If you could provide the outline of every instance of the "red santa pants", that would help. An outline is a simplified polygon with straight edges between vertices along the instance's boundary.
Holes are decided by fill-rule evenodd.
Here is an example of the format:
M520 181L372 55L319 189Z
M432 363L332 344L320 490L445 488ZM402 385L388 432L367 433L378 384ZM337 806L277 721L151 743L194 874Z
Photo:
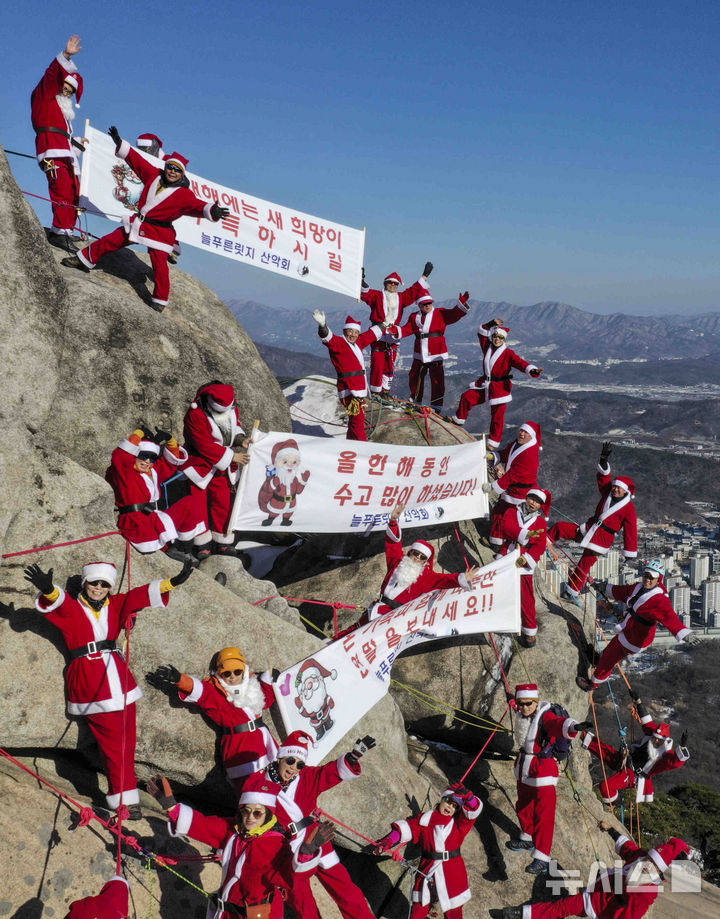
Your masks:
M490 428L487 440L488 446L497 448L502 440L507 402L503 403L490 405ZM480 388L472 388L467 390L462 394L458 408L455 414L459 420L465 421L472 409L478 405L484 404L487 400L487 390L480 384Z
M490 541L492 545L497 547L501 546L504 541L504 536L502 528L502 518L506 511L517 506L506 501L501 497L496 502L491 510L490 531Z
M626 788L635 786L635 775L632 769L628 768L622 769L622 756L620 752L608 744L595 738L588 745L589 751L602 760L604 760L605 766L604 772L609 771L617 773L608 776L600 783L599 788L604 803L612 803L617 799L619 791Z
M371 345L370 389L374 394L390 390L394 375L395 364L397 359L398 346L384 342L377 342Z
M374 915L369 906L361 890L352 880L344 865L338 863L328 868L318 868L317 877L330 896L337 905L344 919L373 919Z
M136 745L136 705L132 703L126 707L125 717L122 710L93 714L85 716L99 747L104 770L108 784L107 804L110 809L118 809L122 792L122 803L127 805L139 803L134 761Z
M534 588L534 579L532 574L527 575L521 575L520 579L521 597L521 628L522 634L531 636L536 635L538 630L536 614L536 608Z
M77 221L77 208L79 201L79 179L73 170L72 160L52 159L52 166L48 168L42 167L46 174L53 215L52 230L65 235L71 235Z
M409 919L425 919L431 908L432 904L423 905L419 903L413 903L411 910ZM448 919L462 919L463 915L463 910L461 906L447 910L442 915Z
M214 475L207 488L208 518L213 539L218 543L231 545L234 541L234 534L226 534L230 523L233 500L233 491L227 476L225 472L219 475Z
M606 682L609 678L615 665L622 661L625 657L630 655L631 652L620 643L618 636L615 636L604 649L595 668L592 678L593 684L600 684Z
M545 861L550 861L552 845L554 835L556 804L556 787L552 785L533 787L518 781L517 786L518 797L516 804L516 811L524 836L532 839L535 847L533 857Z
M78 258L87 268L94 268L99 260L105 255L118 250L129 245L133 245L123 227L119 228L103 237L77 253ZM148 248L154 275L154 287L152 295L152 302L163 306L168 303L170 290L168 259L169 253L155 248Z
M575 593L579 593L585 585L588 575L598 558L598 554L590 550L585 549L580 559L568 578L568 585ZM553 543L560 539L565 539L578 542L582 539L582 535L576 525L570 522L560 522L553 525L548 532L548 538Z
M636 893L628 895L627 900L622 899L610 891L600 891L589 894L580 893L546 903L535 903L523 907L523 919L564 919L571 916L582 917L592 916L596 919L642 919L658 895L654 893ZM585 895L589 900L592 912L588 912L585 902Z
M339 401L347 408L354 399L358 402L360 406L357 414L348 414L348 422L346 440L367 441L367 437L365 425L364 399L351 396L346 396Z
M438 409L443 407L445 388L444 361L440 360L424 363L414 358L409 373L409 385L411 398L418 403L422 403L423 399L425 376L429 374L431 385L431 407Z

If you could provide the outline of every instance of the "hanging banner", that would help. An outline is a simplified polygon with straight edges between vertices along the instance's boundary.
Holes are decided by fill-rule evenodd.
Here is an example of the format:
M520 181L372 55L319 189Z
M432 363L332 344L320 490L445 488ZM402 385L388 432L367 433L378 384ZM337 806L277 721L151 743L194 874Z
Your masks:
M229 216L220 222L184 217L174 222L178 240L212 253L356 298L360 296L361 273L364 257L365 232L266 201L187 172L190 187L197 197L209 202L215 201L231 210ZM114 143L107 134L88 126L84 134L89 140L82 162L80 204L89 211L117 222L136 211L143 184L125 161L115 156ZM142 153L150 162L162 169L162 161Z
M394 660L408 648L447 637L492 632L520 632L520 575L515 563L520 553L516 550L480 569L473 583L473 591L456 588L428 593L365 625L321 649L315 654L281 673L275 683L274 690L286 731L303 730L316 739L307 759L310 765L319 763L366 713L388 692Z
M250 450L250 463L243 469L228 530L265 530L272 527L302 532L333 533L377 530L386 528L391 510L399 502L407 505L399 522L405 529L488 516L488 500L481 488L487 477L484 440L450 446L424 447L351 441L274 432L266 433L255 432Z

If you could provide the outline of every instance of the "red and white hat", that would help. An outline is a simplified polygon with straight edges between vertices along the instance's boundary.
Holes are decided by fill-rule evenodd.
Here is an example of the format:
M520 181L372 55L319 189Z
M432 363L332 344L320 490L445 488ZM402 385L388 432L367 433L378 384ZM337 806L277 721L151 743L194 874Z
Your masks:
M634 498L635 492L635 485L632 479L627 476L618 476L612 480L612 485L621 487L626 491Z
M191 407L197 408L197 398L201 395L206 396L208 404L213 411L223 412L228 410L235 403L235 389L231 384L221 383L213 383L204 387L199 391L197 396Z
M550 491L546 489L542 489L536 486L529 490L526 497L533 497L541 503L544 516L547 518L549 515L552 503L552 496Z
M383 283L391 282L395 282L401 286L403 282L401 277L396 272L392 272L392 273L385 277Z
M294 757L306 763L309 747L313 744L312 737L301 729L290 733L284 741L278 746L277 759L289 757Z
M137 444L137 454L145 453L146 454L151 454L155 456L159 456L161 451L159 445L154 441L143 439Z
M117 567L112 563L96 561L85 564L82 570L81 582L83 584L90 581L102 580L114 585L117 575Z
M519 430L524 431L532 436L540 447L542 442L541 427L539 423L533 421L529 421L522 424Z
M74 87L77 107L79 107L79 103L82 97L84 89L84 82L82 76L77 72L67 74L64 78L64 82Z
M360 332L361 326L360 322L352 317L353 316L348 315L344 324L343 329L355 329Z
M433 557L434 551L432 546L426 540L416 540L409 548L418 552L423 555L429 560Z
M506 327L497 325L490 328L490 339L494 336L498 336L503 338L503 339L507 338L510 330L509 327Z
M690 848L684 840L676 837L673 837L665 843L648 851L648 856L658 867L663 873L667 871L671 863L682 854L689 854Z
M189 163L188 159L177 152L172 153L164 156L163 159L166 165L172 164L181 168L183 172L185 172Z
M136 146L143 148L149 148L155 144L160 148L162 148L162 140L157 135L150 133L144 133L137 136Z
M664 740L669 739L670 735L670 724L667 722L659 722L652 736Z
M539 699L539 692L537 684L531 683L526 683L522 684L516 684L515 699Z
M274 465L280 457L292 453L299 454L299 447L297 441L294 439L290 438L286 440L277 442L273 447L271 453L271 458Z
M238 801L238 807L251 804L260 804L270 808L275 808L277 804L277 793L273 788L273 783L268 778L264 771L251 774L244 783L242 793Z
M417 302L418 306L430 303L430 304L434 303L434 299L429 293L425 293L418 298Z

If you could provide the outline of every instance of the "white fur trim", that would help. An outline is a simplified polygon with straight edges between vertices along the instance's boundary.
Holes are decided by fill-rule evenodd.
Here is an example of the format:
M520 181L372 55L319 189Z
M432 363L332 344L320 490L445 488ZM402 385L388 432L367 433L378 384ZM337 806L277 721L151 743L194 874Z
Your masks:
M406 820L400 820L398 821L394 821L393 825L397 828L400 833L400 842L407 843L412 839L412 833L409 824Z
M531 371L540 369L535 365L531 363L525 370L524 372L528 375L529 375Z
M234 452L231 447L226 447L225 452L223 456L219 461L215 463L215 468L219 471L224 471L229 467L233 460Z
M539 849L535 848L532 854L534 859L537 859L544 862L550 862L551 858L550 854L543 853Z
M77 72L77 66L72 59L67 59L64 54L64 51L61 51L56 57L57 61L66 73L73 73Z
M684 641L686 636L692 634L692 630L689 628L683 628L675 636L678 642Z
M621 834L615 842L615 851L619 855L621 850L627 843L632 841L627 835Z
M175 455L167 446L164 448L163 455L164 459L172 465L179 466L183 465L188 459L188 451L183 447L179 447L179 455Z
M138 687L128 692L126 697L122 692L119 696L113 695L107 699L99 701L83 702L74 702L68 701L66 709L68 714L76 716L85 716L93 714L117 711L122 711L124 706L123 701L128 706L138 701L143 696L141 688ZM102 652L109 655L117 652Z
M148 586L150 603L151 608L156 608L163 607L166 605L163 600L163 595L160 590L161 580L157 579L152 581Z
M690 754L687 748L682 746L678 746L675 751L678 758L681 762L685 762L690 758Z
M43 614L50 613L62 605L66 597L65 591L60 587L53 585L53 587L57 587L59 593L58 598L50 604L46 606L40 606L40 599L45 595L41 594L38 594L34 604L37 611Z
M130 455L137 456L139 452L139 446L133 442L126 438L118 444L118 448L130 454Z
M394 531L389 525L386 529L386 538L390 539L393 542L400 542L402 538L402 532L401 527L399 521L396 522L398 529L397 535Z
M321 341L325 343L327 343L332 339L333 335L333 334L329 327L327 327L328 331L326 336L320 336Z
M126 805L130 805L139 804L139 792L136 786L135 788L126 790L121 793L106 795L106 801L109 809L115 810L120 806L121 802Z
M120 881L126 885L128 888L129 886L129 882L123 877L118 875L114 875L114 876L110 878L108 883L114 881Z
M629 550L623 550L623 555L626 559L633 558L637 557L637 551Z
M195 677L191 677L193 685L192 690L181 700L187 704L195 703L199 701L203 692L203 682L199 679Z
M192 808L185 804L180 804L178 815L176 820L168 820L168 830L170 835L174 837L180 836L184 836L188 834L194 817L194 812Z
M458 582L461 587L466 590L472 590L473 588L467 577L466 572L461 572L459 575Z
M360 772L357 773L353 771L346 761L346 754L342 754L338 759L336 763L340 777L344 781L351 781L360 777Z
M421 554L428 560L431 558L431 551L429 547L419 542L413 542L410 548L411 549Z
M248 804L261 804L267 807L274 808L277 803L277 795L253 790L254 791L244 791L240 796L238 802L238 806L242 806Z
M204 206L203 213L206 219L213 220L211 215L211 211L212 207L215 202L209 202Z
M117 577L117 569L115 565L109 563L98 562L85 565L82 570L82 583L99 579L108 582L113 586Z
M187 478L200 489L205 490L212 479L213 475L213 469L210 469L206 475L201 476L193 466L188 466L182 470Z
M87 249L77 250L76 254L78 258L83 265L89 269L93 269L95 266L95 264L89 261L89 259L84 254Z
M569 717L563 721L562 731L563 737L567 739L571 739L578 735L575 727L578 723L575 718Z
M122 139L120 146L117 151L116 155L121 158L126 159L131 149L131 146L128 141Z
M669 866L664 860L660 854L657 849L654 848L648 851L648 856L660 869L663 873L668 870Z
M476 801L478 802L476 807L472 808L465 806L461 807L464 814L468 819L475 820L480 814L483 808L483 804L480 799L476 797Z

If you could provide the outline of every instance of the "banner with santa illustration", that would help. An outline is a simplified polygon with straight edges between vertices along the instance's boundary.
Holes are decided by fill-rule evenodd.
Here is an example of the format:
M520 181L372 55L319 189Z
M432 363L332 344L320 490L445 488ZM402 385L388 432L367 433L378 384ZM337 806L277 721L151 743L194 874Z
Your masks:
M289 531L321 533L366 532L386 529L391 510L399 502L406 506L400 520L402 527L409 528L488 516L488 500L481 488L487 477L484 440L450 446L414 446L350 441L274 432L264 433L255 431L250 449L250 462L243 470L235 500L230 525L231 530L264 530L268 528L285 528Z
M313 216L253 196L198 176L188 171L186 175L196 196L208 202L215 201L231 210L228 217L218 222L184 216L174 223L179 241L218 255L356 298L360 296L361 273L364 257L365 231ZM137 211L137 204L143 185L124 160L116 157L114 144L108 135L86 125L85 135L89 140L82 162L80 204L90 212L117 222ZM161 169L163 162L144 153L145 157Z
M482 568L475 577L472 591L456 588L428 593L369 623L324 647L312 656L282 672L274 684L274 691L286 731L304 730L316 740L307 759L311 765L320 762L368 711L388 692L393 662L404 651L422 644L449 637L494 632L520 632L520 575L515 563L519 554L516 550Z

